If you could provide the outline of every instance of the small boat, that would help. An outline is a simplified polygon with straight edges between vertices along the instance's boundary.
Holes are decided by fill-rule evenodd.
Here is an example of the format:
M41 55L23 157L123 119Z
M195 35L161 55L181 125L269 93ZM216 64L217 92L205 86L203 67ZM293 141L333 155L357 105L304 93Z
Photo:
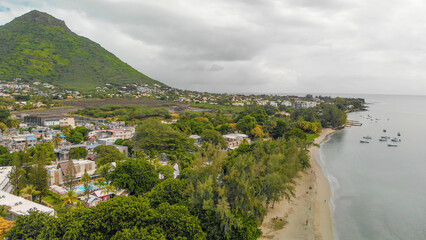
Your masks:
M379 141L386 142L387 140L387 138L383 138L379 139Z
M383 132L386 132L386 129L383 129Z
M372 139L372 137L370 136L365 136L362 138L367 139Z
M401 142L401 139L397 138L392 138L391 141L396 142Z
M400 131L399 133L398 131L397 136L401 136Z
M399 145L393 144L388 144L388 147L397 147Z
M369 141L361 140L360 143L369 143Z

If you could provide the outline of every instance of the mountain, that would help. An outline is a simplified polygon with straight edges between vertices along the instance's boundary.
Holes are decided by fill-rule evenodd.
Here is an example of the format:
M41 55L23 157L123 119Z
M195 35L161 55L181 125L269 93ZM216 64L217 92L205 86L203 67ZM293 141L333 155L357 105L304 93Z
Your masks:
M65 22L55 18L49 14L33 10L0 27L0 80L5 79L21 78L27 80L46 82L69 89L86 90L104 86L108 83L115 85L122 85L128 83L134 83L163 84L144 75L119 59L96 43L84 37L79 36L71 31L65 24Z

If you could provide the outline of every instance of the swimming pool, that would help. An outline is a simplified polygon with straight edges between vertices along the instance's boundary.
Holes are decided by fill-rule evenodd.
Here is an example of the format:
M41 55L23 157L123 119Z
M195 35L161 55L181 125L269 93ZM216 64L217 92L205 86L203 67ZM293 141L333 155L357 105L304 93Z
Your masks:
M83 184L79 185L78 185L73 188L75 189L73 189L76 194L80 194L84 192L85 190L85 188ZM91 191L98 190L99 188L99 187L92 184L89 184L89 188ZM100 186L103 187L105 186Z

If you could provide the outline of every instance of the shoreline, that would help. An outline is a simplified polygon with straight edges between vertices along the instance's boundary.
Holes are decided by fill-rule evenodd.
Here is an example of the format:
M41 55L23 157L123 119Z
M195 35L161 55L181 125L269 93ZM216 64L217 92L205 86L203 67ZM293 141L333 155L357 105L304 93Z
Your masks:
M319 148L311 145L308 149L310 158L311 168L307 169L305 173L300 173L300 178L296 180L296 197L291 199L290 202L283 200L275 204L275 208L269 208L261 228L263 235L261 239L290 239L295 240L318 239L329 240L334 239L333 225L333 221L330 202L331 198L331 188L328 180L324 173L320 163ZM340 131L327 128L321 132L319 137L315 139L314 143L320 145L328 140L330 136ZM273 219L275 216L287 222L282 229L273 230Z

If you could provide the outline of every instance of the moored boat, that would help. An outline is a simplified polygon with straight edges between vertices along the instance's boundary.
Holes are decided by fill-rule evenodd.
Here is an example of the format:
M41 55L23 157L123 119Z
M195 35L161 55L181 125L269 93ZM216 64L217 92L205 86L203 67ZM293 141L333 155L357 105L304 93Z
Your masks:
M369 141L361 140L360 143L369 143Z
M393 144L388 144L388 147L397 147L399 145Z

